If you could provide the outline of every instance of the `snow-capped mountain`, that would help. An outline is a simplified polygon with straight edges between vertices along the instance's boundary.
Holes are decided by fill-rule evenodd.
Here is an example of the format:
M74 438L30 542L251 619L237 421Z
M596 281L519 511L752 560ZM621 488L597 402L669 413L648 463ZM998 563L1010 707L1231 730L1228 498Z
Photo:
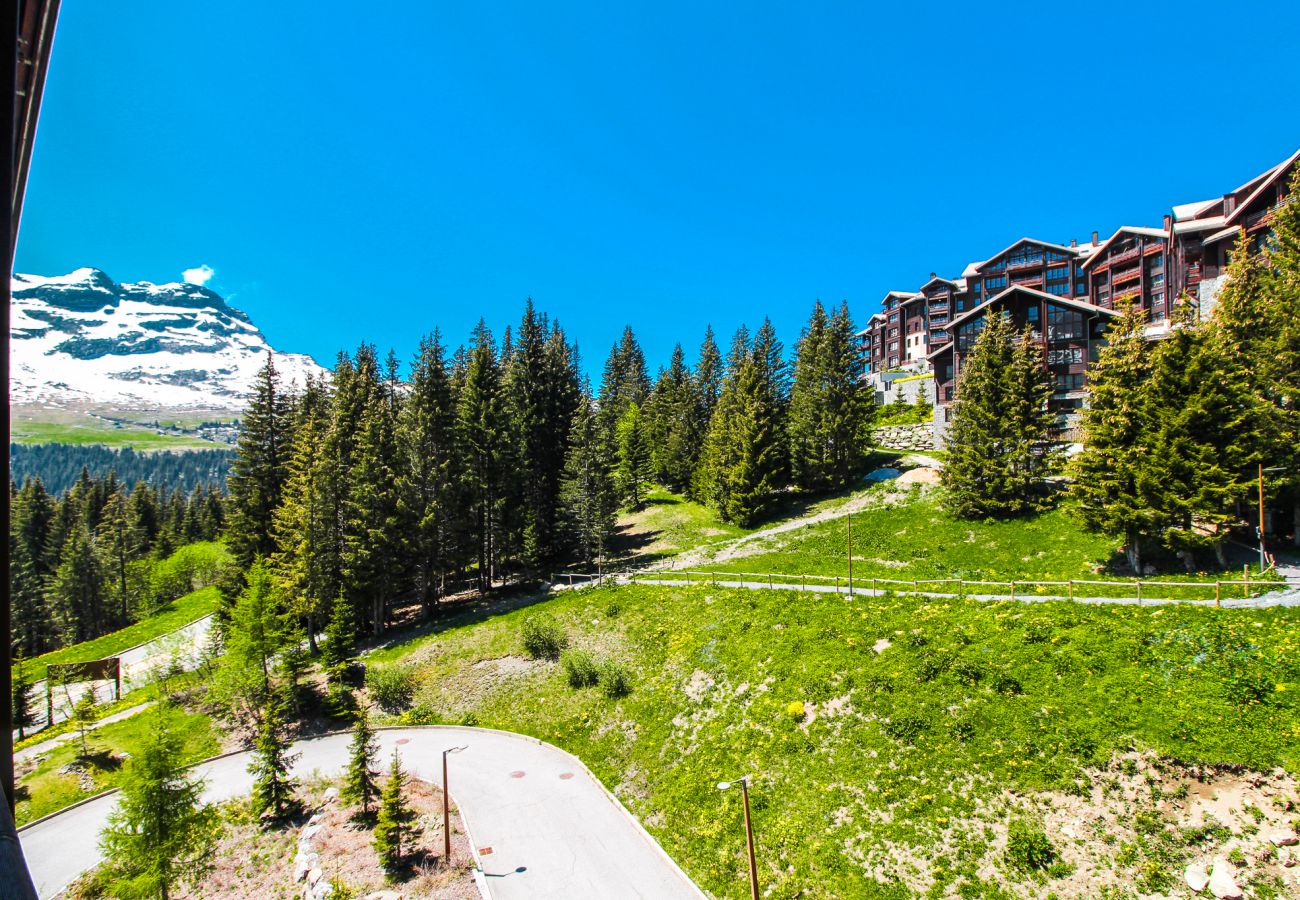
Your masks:
M101 270L84 267L66 275L51 277L17 274L12 279L11 402L60 406L73 403L111 404L134 409L242 409L248 400L255 375L272 349L245 313L230 306L215 292L194 284L117 283ZM309 356L275 352L275 363L285 384L303 384L307 374L325 371Z

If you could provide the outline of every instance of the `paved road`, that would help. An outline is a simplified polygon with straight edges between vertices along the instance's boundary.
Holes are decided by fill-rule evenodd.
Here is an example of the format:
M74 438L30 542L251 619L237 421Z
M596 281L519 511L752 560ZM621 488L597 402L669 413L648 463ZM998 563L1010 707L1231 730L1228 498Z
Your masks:
M386 761L397 748L407 770L426 780L441 779L441 750L461 744L467 749L449 757L450 788L468 828L492 899L505 900L520 898L641 898L667 900L705 897L636 821L574 757L554 747L520 735L482 729L434 726L379 730L381 752ZM83 872L99 862L98 836L117 801L112 793L24 827L18 832L40 898L52 898ZM212 802L247 794L251 790L247 752L200 763L196 770L209 780L205 798ZM341 734L297 742L293 750L301 755L294 768L295 774L342 772L351 735Z
M669 585L674 586L702 585L759 590L789 590L823 593L848 594L847 585L805 584L776 580L772 582L697 578L691 579L685 578L643 577L619 575L606 577L606 581L615 580L621 584ZM1175 604L1214 606L1215 600L1183 600L1123 598L1025 594L1009 595L967 593L959 596L965 600L1037 602L1071 600L1075 602L1093 605L1134 605L1155 606ZM1222 600L1221 607L1228 608L1300 607L1300 585L1294 585L1250 598L1227 598ZM914 593L904 586L894 593L930 598L957 598L959 594L922 591ZM886 591L855 586L852 592L854 597L869 597L885 595ZM574 587L586 587L594 582L587 582ZM1230 582L1224 582L1225 590L1230 586Z

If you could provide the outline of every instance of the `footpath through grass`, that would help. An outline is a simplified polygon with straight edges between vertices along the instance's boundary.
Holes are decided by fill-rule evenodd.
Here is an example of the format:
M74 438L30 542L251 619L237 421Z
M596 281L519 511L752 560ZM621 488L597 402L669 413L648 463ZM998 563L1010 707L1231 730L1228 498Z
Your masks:
M868 601L782 591L626 586L565 593L541 605L482 621L450 622L433 633L370 655L368 665L410 666L418 685L407 722L464 722L532 734L577 754L622 799L705 890L723 898L746 896L739 795L716 790L716 783L751 773L762 882L769 897L998 897L1123 897L1138 877L1148 893L1173 884L1183 859L1210 838L1166 827L1172 801L1138 778L1146 793L1110 792L1106 763L1136 750L1187 763L1300 771L1300 609L1232 610L931 601L889 596ZM631 676L631 695L612 701L598 688L571 688L559 663L526 660L521 649L520 624L540 612L557 620L573 648L623 664ZM1020 872L1006 854L1007 822L1037 822L1050 813L1071 816L1068 803L1100 803L1104 793L1122 813L1097 834L1049 837L1058 864L1050 871ZM1160 840L1131 831L1139 813L1163 836ZM1264 884L1256 896L1279 896Z

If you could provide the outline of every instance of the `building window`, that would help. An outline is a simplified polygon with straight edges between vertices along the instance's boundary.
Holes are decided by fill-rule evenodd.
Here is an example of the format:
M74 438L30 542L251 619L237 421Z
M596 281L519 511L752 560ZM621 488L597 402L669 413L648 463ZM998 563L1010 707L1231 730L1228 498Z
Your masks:
M1046 292L1054 295L1065 296L1069 294L1069 286L1068 282L1049 282L1046 287Z
M1049 341L1077 340L1084 337L1083 313L1060 306L1049 304L1047 311L1047 333Z
M990 278L986 278L984 284L985 293L990 295L997 290L1007 286L1008 280L1006 275Z
M1046 269L1046 276L1049 281L1056 280L1068 280L1069 274L1069 266L1059 266Z
M1068 347L1070 348L1050 349L1046 355L1046 361L1048 365L1058 365L1081 364L1083 361L1083 350L1079 347Z
M1029 322L1037 322L1039 319L1040 311L1038 305L1034 305L1027 308L1027 318Z

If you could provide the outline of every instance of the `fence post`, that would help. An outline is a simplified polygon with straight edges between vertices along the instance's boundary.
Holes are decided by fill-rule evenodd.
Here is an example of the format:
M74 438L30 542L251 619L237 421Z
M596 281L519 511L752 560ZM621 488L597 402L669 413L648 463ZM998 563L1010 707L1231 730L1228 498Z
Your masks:
M1071 579L1068 584L1068 597L1070 601L1074 601L1074 581Z
M877 585L877 579L873 577L872 582L872 586L873 596L878 596L879 593Z
M919 592L918 581L914 578L913 588L914 586L913 594L914 598L919 596Z
M1010 583L1011 599L1013 602L1016 598L1016 583L1013 579Z
M1249 570L1249 565L1245 564L1243 567L1243 599L1248 599L1249 595L1248 590L1249 580L1248 576Z
M1216 580L1215 587L1215 599L1216 607L1221 607L1221 581Z
M773 577L772 573L769 573L769 589L773 589Z
M1142 604L1142 583L1140 579L1136 582L1137 598L1137 602L1140 607Z
M838 574L835 578L835 591L838 595L839 591L839 578Z

